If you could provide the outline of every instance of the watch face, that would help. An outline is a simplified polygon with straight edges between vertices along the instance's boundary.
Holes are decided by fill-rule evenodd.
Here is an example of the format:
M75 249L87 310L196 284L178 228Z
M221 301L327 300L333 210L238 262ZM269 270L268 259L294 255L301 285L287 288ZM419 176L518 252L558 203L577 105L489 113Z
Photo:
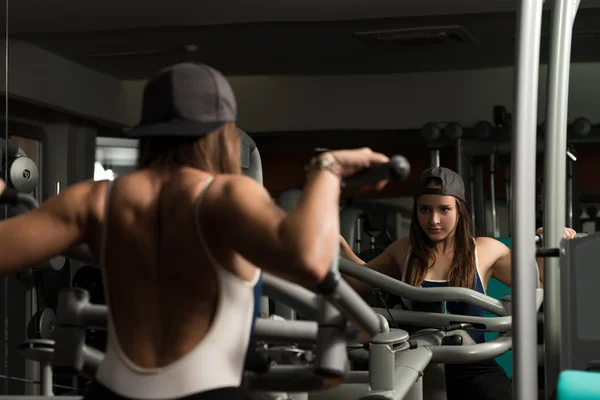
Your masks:
M333 164L333 160L329 157L325 156L327 157L319 157L318 160L318 165L321 167L328 167L332 165Z

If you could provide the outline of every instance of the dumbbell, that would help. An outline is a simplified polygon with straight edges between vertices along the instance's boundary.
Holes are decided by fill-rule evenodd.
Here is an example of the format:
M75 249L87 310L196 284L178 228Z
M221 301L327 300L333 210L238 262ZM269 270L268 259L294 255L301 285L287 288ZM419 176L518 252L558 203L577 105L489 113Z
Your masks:
M457 122L449 122L446 126L444 130L444 133L446 137L454 141L462 137L463 135L463 128L461 124Z
M585 137L590 134L592 125L590 121L585 118L581 117L574 120L570 127L569 132L572 136L579 137Z
M437 124L433 123L427 123L422 127L421 132L422 136L429 142L434 142L438 140L440 138L441 134L441 130L439 126Z
M487 139L491 137L492 136L494 127L493 126L490 122L482 120L476 123L473 128L474 134L477 139Z

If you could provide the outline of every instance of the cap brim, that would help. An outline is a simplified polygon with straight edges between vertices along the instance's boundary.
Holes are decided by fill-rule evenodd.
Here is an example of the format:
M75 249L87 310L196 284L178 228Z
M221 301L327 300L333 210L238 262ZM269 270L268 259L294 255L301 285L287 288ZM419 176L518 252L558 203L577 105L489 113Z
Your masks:
M200 137L210 133L220 128L229 122L228 121L210 122L203 123L194 121L184 120L171 120L169 121L151 124L138 125L125 132L125 136L134 138L141 137L157 137L161 136L182 137Z

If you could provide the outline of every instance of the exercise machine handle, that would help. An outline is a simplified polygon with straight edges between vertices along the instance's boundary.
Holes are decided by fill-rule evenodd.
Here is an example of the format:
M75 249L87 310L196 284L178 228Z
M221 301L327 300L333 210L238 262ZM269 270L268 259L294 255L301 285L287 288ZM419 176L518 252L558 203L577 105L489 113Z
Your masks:
M423 288L418 288L348 260L340 258L339 263L340 272L344 274L396 295L413 301L430 302L453 301L462 301L482 308L499 316L506 316L506 311L502 303L498 300L480 293L472 289L457 287Z
M542 244L544 239L544 235L543 233L539 233L535 235L535 243L538 244ZM577 232L576 234L576 238L581 238L590 236L589 235L589 233L585 232Z
M373 310L347 282L343 280L339 273L331 271L316 289L347 318L352 322L354 326L362 332L372 337L381 331L381 324L378 316Z
M407 179L410 173L410 164L406 158L402 156L396 155L391 158L389 162L385 163L376 164L364 169L349 177L345 178L342 182L342 187L353 187L360 186L384 180L403 180Z
M6 188L0 195L0 204L13 205L24 205L30 210L37 208L39 208L39 204L33 196L21 193L15 189L11 188Z

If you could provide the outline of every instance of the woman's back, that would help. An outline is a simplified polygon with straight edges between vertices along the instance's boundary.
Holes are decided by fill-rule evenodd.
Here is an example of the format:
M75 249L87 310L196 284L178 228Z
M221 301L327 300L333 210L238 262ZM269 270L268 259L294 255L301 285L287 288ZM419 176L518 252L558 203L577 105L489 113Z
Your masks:
M206 390L214 386L234 386L239 385L253 314L253 289L256 279L249 282L241 279L236 274L256 277L259 271L239 257L226 257L232 251L217 245L218 251L211 250L210 231L200 221L204 213L210 213L210 201L204 202L205 197L218 197L218 193L207 194L209 190L218 192L220 184L213 182L213 177L201 171L183 167L166 172L140 170L121 177L111 184L107 184L105 202L96 251L105 273L105 285L112 323L106 360L98 375L101 383L105 374L111 374L111 387L122 395L134 395L121 391L113 380L120 365L128 365L132 372L157 372L157 368L168 366L171 370L181 363L192 363L195 367L196 386L203 376L206 382L195 390ZM219 374L198 371L209 365L212 370L218 370ZM126 381L127 370L120 370L120 380ZM121 357L123 362L110 362L111 357ZM196 358L211 359L211 363L200 363Z

